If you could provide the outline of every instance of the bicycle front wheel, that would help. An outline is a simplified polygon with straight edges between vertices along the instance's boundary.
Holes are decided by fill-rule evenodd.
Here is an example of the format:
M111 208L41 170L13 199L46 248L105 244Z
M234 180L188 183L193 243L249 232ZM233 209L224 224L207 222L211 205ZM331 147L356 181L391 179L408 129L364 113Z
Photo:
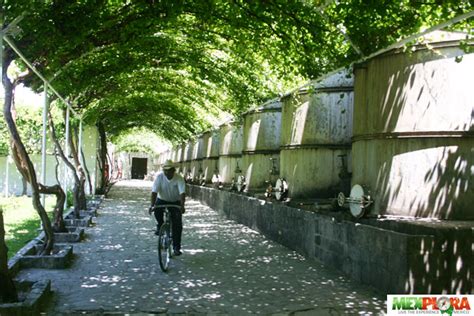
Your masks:
M169 225L165 224L163 224L160 228L159 232L158 245L158 255L160 267L164 273L167 271L169 266L171 255L171 246L170 229Z

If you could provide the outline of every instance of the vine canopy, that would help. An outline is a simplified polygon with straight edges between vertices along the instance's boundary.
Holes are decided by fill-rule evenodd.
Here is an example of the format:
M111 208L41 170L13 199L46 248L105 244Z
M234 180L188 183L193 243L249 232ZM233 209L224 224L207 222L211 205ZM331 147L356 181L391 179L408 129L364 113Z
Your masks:
M146 0L128 1L108 0L54 1L24 0L4 0L2 10L5 26L23 13L23 18L18 25L23 31L12 39L22 52L53 85L91 123L103 123L110 138L146 129L174 143L210 128L224 114L239 114L251 107L332 70L349 64L397 41L401 38L473 10L473 1L415 1L411 0L383 1L342 0L336 1L259 0L255 1L231 0ZM39 92L44 84L31 73L23 79L25 85ZM450 29L472 33L473 20L467 19L450 27ZM17 57L7 46L5 66Z

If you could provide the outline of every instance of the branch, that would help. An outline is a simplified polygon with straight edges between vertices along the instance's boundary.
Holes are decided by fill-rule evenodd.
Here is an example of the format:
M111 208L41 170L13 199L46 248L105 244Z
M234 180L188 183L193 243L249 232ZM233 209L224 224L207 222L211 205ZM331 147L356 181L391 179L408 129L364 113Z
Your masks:
M68 159L64 153L62 148L60 145L56 135L53 118L52 119L51 111L48 111L48 120L50 128L50 134L53 141L57 150L63 161L72 172L73 170L73 175L76 181L79 182L79 179L76 173L76 169Z

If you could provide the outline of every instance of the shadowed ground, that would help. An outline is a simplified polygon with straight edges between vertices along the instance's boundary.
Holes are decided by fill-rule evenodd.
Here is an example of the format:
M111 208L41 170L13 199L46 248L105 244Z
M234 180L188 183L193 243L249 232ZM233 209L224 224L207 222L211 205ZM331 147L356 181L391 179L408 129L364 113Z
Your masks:
M183 255L172 261L172 266L167 274L162 273L157 262L156 237L153 233L154 223L145 211L149 203L151 182L139 181L124 181L115 185L99 210L100 214L96 221L96 226L88 229L86 241L73 246L77 257L71 268L66 270L46 270L32 269L22 271L19 277L35 279L51 279L55 293L49 311L50 315L87 312L93 314L125 313L140 314L228 314L237 315L249 313L291 315L381 314L385 309L385 299L374 290L348 280L340 273L324 267L316 261L307 259L246 227L226 219L211 209L194 200L187 200L187 211L184 216Z

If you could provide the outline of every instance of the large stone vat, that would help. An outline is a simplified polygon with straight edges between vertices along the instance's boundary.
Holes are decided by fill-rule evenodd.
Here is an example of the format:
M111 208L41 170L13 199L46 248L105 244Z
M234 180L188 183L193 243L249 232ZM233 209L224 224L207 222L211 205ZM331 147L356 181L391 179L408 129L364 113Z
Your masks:
M191 173L193 178L192 178L194 183L199 183L203 180L204 180L203 168L204 148L204 140L203 135L201 135L197 137L198 138L194 141L193 148L192 158L191 165Z
M275 182L279 172L279 161L281 129L281 115L282 105L279 100L272 100L260 107L244 114L243 137L242 166L243 174L245 177L246 191L256 191L264 189L271 183Z
M214 175L218 175L219 171L218 165L219 159L220 132L217 130L206 131L202 136L203 140L203 145L204 155L202 163L203 175L204 179L206 183L211 183Z
M432 43L428 46L416 46L407 53L399 49L376 56L355 66L355 100L353 150L353 183L366 185L374 201L371 214L387 214L445 219L474 219L473 207L474 201L474 99L471 93L474 68L474 54L465 54L457 41Z
M314 82L310 85L291 94L283 97L280 163L280 174L288 183L288 196L292 198L317 198L334 197L339 191L344 189L343 183L347 181L348 173L346 160L350 158L350 151L352 131L353 96L353 79L347 72L343 71L323 78Z
M184 174L184 161L183 163L185 148L185 144L180 144L175 147L175 153L173 161L177 166L177 172Z
M183 159L183 175L186 180L187 181L191 181L193 177L192 170L192 162L193 154L194 140L191 140L191 139L186 142L184 146Z
M219 154L219 174L221 182L225 185L231 184L236 177L241 174L242 162L241 162L243 143L243 129L241 124L237 122L232 122L221 125L219 128L220 139Z

